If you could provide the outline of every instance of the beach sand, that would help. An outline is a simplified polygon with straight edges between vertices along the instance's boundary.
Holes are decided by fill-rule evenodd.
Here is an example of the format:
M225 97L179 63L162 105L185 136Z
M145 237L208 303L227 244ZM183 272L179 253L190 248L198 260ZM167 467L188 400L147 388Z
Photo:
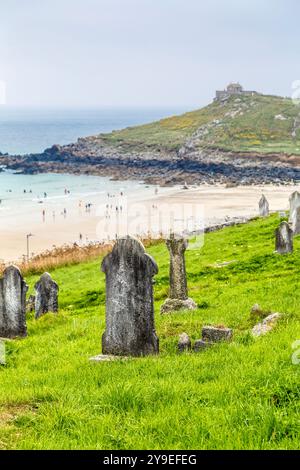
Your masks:
M111 239L118 230L117 222L119 222L119 236L123 234L124 230L131 235L141 235L149 232L158 233L158 221L163 220L164 230L170 225L170 212L180 213L180 207L196 208L201 215L202 221L205 226L223 222L226 218L241 217L246 217L258 215L258 202L263 192L270 203L270 211L286 211L289 207L289 196L299 186L245 186L229 188L219 185L216 186L203 186L186 190L177 188L159 189L158 194L154 194L154 187L145 198L145 192L141 196L141 200L137 200L136 194L127 198L116 195L108 200L96 195L88 199L92 205L89 211L85 207L86 201L65 201L66 214L60 209L53 214L53 205L47 206L47 201L35 208L16 216L12 214L2 218L1 227L0 259L7 263L20 260L27 252L26 235L32 232L33 236L29 238L29 255L37 254L46 250L50 250L55 246L74 243L83 244Z

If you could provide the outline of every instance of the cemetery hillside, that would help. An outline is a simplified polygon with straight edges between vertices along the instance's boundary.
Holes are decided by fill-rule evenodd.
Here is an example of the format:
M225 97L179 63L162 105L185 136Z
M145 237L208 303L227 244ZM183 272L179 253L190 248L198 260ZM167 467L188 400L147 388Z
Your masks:
M138 296L133 308L147 310L147 322L143 322L142 314L126 318L137 337L142 330L144 341L142 345L136 340L135 347L147 356L125 354L110 361L90 361L101 353L114 354L112 338L121 326L115 316L116 302L123 302L116 291L119 261L128 247L122 242L103 260L103 255L49 269L51 277L33 269L21 272L29 288L27 293L19 273L11 268L0 276L0 308L5 312L5 298L17 291L23 300L25 295L36 295L36 319L33 311L26 315L27 333L21 329L18 338L12 339L13 334L5 329L5 359L0 367L0 449L299 449L300 411L300 336L300 239L297 234L293 240L293 250L287 243L287 253L281 254L279 243L286 243L290 233L282 213L268 214L267 201L262 199L260 209L266 216L205 234L203 246L185 250L187 246L173 240L156 242L146 246L147 257L138 243L130 245L134 253L134 270L142 266L143 286L136 281L135 288L144 289L143 296ZM258 96L244 96L237 102L233 99L222 107L216 102L201 111L153 125L151 146L160 142L159 130L170 137L170 145L181 143L187 135L185 126L195 130L217 116L222 124L212 126L202 138L207 145L228 145L222 130L225 123L241 126L234 133L246 149L282 150L278 142L285 142L285 149L297 150L290 135L294 109L290 100ZM151 138L146 127L106 136L111 145L136 142L140 131L141 142ZM265 334L258 334L265 326L255 326L274 313ZM265 100L265 115L259 112L260 100ZM240 121L226 115L235 109ZM186 269L187 283L177 284L179 277L183 278ZM169 283L170 255L174 277ZM214 340L212 332L222 335L222 341ZM274 233L280 224L282 231L276 235L277 253ZM274 120L276 114L284 115L286 120ZM154 323L152 305L152 279L153 277ZM177 295L181 310L172 301ZM256 116L261 120L256 128ZM57 313L44 313L48 309Z

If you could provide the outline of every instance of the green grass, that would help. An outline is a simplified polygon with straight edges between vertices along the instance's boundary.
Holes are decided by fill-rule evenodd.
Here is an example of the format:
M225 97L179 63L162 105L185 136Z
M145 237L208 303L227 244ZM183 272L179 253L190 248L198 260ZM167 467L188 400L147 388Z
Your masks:
M155 291L156 328L160 341L160 353L158 357L135 358L109 363L89 363L89 357L101 353L101 336L104 330L104 276L99 269L100 261L55 270L51 273L60 286L60 312L57 316L49 314L36 322L31 316L28 321L28 338L7 342L7 365L0 367L0 449L187 449L297 449L300 444L300 367L292 364L292 343L300 337L300 239L295 239L294 254L282 256L274 254L273 231L280 220L274 215L265 220L260 220L206 235L204 248L197 251L188 251L186 255L190 294L200 306L196 311L160 316L159 309L168 292L168 253L163 243L148 249L158 263L160 270L156 278ZM234 328L233 343L217 345L201 353L176 354L177 336L185 330L194 340L200 338L202 324L222 324ZM264 337L255 339L248 333L251 327L250 308L258 302L264 310L284 312L285 316L274 330ZM237 260L222 268L214 267L217 262ZM36 276L27 279L32 289Z
M274 152L292 154L300 154L300 130L296 128L296 137L292 136L295 120L299 116L300 108L291 99L257 94L259 95L249 96L232 97L225 103L214 102L201 109L141 126L132 127L99 136L106 144L115 147L120 151L168 151L177 150L200 128L201 134L194 141L195 147L213 149L215 148L240 152L249 152L270 153ZM284 120L274 118L279 115L283 116Z

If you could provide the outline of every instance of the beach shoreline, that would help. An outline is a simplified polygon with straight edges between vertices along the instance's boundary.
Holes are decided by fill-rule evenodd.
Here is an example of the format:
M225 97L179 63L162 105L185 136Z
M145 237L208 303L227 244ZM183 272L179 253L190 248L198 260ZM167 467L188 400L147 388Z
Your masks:
M29 238L29 257L63 245L71 245L75 243L82 246L89 244L108 241L126 233L143 237L148 236L158 236L161 219L164 227L164 236L170 228L170 214L182 210L197 210L202 220L200 224L203 228L224 223L238 218L243 219L258 216L258 202L263 192L270 203L270 211L287 211L289 207L289 196L293 191L298 189L298 185L280 186L269 185L255 186L237 186L228 188L224 185L205 185L184 189L180 186L169 188L158 188L154 186L141 185L139 189L131 193L129 181L129 187L126 192L126 196L117 191L118 185L115 186L115 193L108 196L102 192L82 199L80 207L76 197L63 199L61 207L66 206L66 215L61 211L57 212L54 220L52 216L53 201L45 199L40 206L28 206L26 210L19 212L17 217L14 213L6 215L0 212L1 216L1 231L0 260L5 263L19 262L27 256L27 235L32 234ZM86 209L87 199L92 206Z

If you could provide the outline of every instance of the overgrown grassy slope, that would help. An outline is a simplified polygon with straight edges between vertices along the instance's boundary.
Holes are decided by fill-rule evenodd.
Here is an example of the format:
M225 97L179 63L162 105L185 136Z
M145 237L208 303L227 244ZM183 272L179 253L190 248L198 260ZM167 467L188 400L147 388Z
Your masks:
M101 338L104 328L104 276L99 269L100 261L55 270L51 273L60 285L60 312L57 316L49 314L38 321L29 318L29 338L8 342L7 366L0 366L0 448L33 449L92 449L135 449L185 449L190 448L213 449L294 449L300 447L300 367L292 364L292 343L300 337L300 240L295 238L295 254L283 256L274 254L273 230L279 221L276 215L266 219L208 234L202 250L186 252L190 294L200 306L195 312L160 316L159 307L168 292L168 253L163 243L148 249L158 263L160 269L155 287L156 328L160 339L160 355L156 357L138 358L108 363L90 363L88 358L101 352ZM199 338L203 324L221 324L234 328L234 341L229 344L221 344L203 352L178 355L175 350L179 334L185 331L195 340ZM254 322L250 317L250 309L257 301L265 311L278 311L286 314L274 331L264 337L253 339L248 331ZM217 262L236 261L224 267L217 267ZM32 289L36 277L27 278Z
M300 119L299 115L300 109L291 99L257 94L253 96L246 96L232 97L224 103L214 102L204 108L179 116L175 116L149 124L135 127L100 135L101 139L106 143L124 150L166 149L170 150L179 149L192 135L195 148L217 148L236 151L273 152L282 152L300 154Z

